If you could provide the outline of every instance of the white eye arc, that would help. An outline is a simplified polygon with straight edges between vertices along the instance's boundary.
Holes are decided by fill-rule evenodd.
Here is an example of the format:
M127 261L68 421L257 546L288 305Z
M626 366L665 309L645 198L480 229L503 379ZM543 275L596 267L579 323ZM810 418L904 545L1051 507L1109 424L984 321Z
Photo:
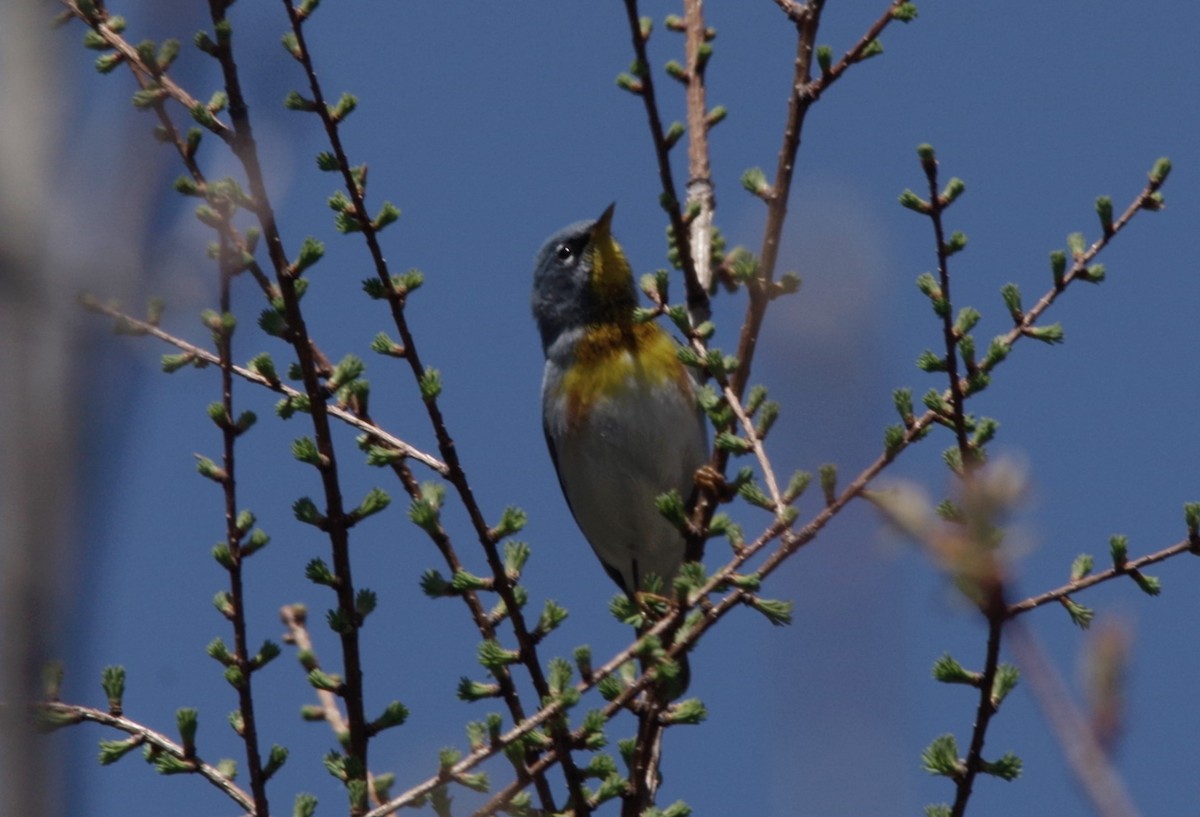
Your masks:
M560 244L556 249L556 256L558 260L563 262L567 261L573 257L575 253L574 249L570 246L566 244Z

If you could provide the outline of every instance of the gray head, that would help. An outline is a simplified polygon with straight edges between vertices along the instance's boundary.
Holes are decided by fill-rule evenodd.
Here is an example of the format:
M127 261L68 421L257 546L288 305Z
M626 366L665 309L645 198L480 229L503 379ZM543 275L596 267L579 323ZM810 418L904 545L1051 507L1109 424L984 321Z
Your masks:
M630 268L620 248L612 237L610 227L615 205L610 205L598 220L577 222L557 232L546 241L536 259L531 304L545 351L563 331L581 327L592 322L627 318L636 300Z

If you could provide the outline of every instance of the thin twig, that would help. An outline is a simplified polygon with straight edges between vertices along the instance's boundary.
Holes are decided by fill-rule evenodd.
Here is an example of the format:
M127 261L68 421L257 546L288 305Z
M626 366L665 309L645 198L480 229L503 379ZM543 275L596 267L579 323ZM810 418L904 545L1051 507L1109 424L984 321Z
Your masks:
M953 778L956 786L956 796L952 808L952 817L963 817L973 790L973 784L984 765L982 753L990 720L998 709L993 696L993 690L999 665L999 653L1004 623L1004 603L1000 588L997 584L984 611L988 618L988 635L985 662L978 688L979 700L970 744L961 772Z
M637 93L642 99L646 110L657 160L660 182L664 195L663 205L668 215L684 278L689 312L703 319L709 314L708 295L698 276L688 228L681 209L669 155L670 147L667 141L656 99L654 83L645 38L642 32L637 0L624 0L627 18L639 70L637 78L641 86Z
M1198 553L1196 544L1186 539L1159 551L1128 561L1120 568L1115 567L1092 574L1054 589L1009 605L1005 613L1006 618L1011 619L1045 604L1059 600L1069 595L1131 573L1145 566L1160 562L1185 552Z
M255 805L251 795L239 787L218 769L202 761L196 756L186 754L182 747L162 734L124 716L113 715L105 711L90 707L59 702L37 704L41 709L59 716L94 722L122 731L193 767L193 772L207 780L227 795L249 814L254 814Z
M976 459L974 450L967 436L967 423L964 405L964 390L959 377L959 354L958 339L952 307L951 285L948 263L949 252L945 237L942 215L949 202L941 196L938 180L938 163L935 156L922 157L921 162L929 186L929 217L933 227L939 284L941 290L940 299L944 304L941 317L945 355L945 363L951 398L951 418L964 473L969 474Z

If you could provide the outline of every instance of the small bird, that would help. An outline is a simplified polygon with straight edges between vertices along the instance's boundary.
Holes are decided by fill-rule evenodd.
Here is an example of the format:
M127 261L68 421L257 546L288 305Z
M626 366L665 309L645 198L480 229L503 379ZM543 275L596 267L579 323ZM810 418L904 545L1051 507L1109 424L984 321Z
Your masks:
M655 497L674 489L686 501L694 490L694 474L707 460L706 424L696 398L696 384L677 356L678 343L655 322L635 323L636 292L629 262L610 231L615 204L608 207L598 220L573 223L548 239L536 258L531 307L539 329L546 360L542 390L543 426L564 495L580 528L611 578L631 598L644 589L647 576L658 575L667 596L686 550L683 536L656 508Z

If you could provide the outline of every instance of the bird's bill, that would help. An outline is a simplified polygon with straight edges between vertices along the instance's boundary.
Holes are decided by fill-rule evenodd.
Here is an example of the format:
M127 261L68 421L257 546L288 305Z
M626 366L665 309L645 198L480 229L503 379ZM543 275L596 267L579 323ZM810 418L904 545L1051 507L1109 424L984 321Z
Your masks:
M615 203L612 203L604 212L593 227L590 241L592 257L592 284L604 302L619 300L629 287L632 279L630 266L624 255L620 246L613 237L610 229Z
M611 236L611 225L612 219L615 209L615 202L612 202L605 210L597 220L593 226L592 231L592 238L593 244L602 238Z

